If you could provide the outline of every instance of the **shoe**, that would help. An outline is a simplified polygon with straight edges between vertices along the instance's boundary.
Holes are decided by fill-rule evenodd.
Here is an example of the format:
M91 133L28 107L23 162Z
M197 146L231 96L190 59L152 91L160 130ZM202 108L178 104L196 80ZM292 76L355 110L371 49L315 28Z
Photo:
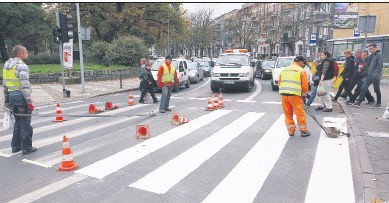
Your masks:
M357 101L353 103L353 106L357 108L361 107L360 106L360 102Z
M289 133L289 136L294 136L294 133Z
M334 102L337 102L337 98L332 98L330 99Z
M165 113L165 110L164 109L160 109L159 112L161 113Z
M16 153L22 150L19 148L13 148L12 151L12 153Z
M139 101L139 103L144 104L146 102L142 101Z
M308 131L301 131L301 137L306 137L311 135L312 134Z
M348 105L352 105L354 103L352 101L348 100L344 102L346 103L344 104Z
M173 111L169 108L166 108L165 111Z
M158 103L160 101L158 100L154 100L153 103Z
M326 108L322 111L325 112L332 112L332 109L328 109Z
M31 149L27 150L23 150L22 153L24 155L32 153L38 150L36 147L32 147Z
M376 108L380 109L381 108L381 104L377 103L376 103L372 106L371 107L372 109Z
M317 107L314 109L317 111L323 110L325 108L323 107L319 107L321 106Z
M370 101L365 104L367 105L374 105L375 103L375 101Z

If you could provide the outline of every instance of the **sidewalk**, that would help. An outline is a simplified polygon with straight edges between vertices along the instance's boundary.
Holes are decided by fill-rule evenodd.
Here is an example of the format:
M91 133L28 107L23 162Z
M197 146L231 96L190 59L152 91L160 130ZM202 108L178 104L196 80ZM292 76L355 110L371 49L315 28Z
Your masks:
M365 202L371 202L371 199L378 198L383 202L389 202L389 119L383 119L383 115L389 102L389 79L387 78L382 80L380 86L382 98L382 109L372 109L370 105L366 105L364 101L358 109L352 106L348 106L343 102L346 100L340 100L339 103L346 115L351 128L351 134L355 137L361 170L363 182ZM371 86L370 90L374 98L377 98Z
M53 105L57 102L64 103L87 98L118 92L123 92L128 91L131 89L138 89L140 81L139 78L128 78L122 80L122 88L120 88L120 80L94 81L85 81L85 91L83 94L81 84L74 84L66 85L64 89L70 90L71 92L70 98L63 98L62 83L38 84L32 84L32 91L31 95L34 106ZM1 86L0 91L0 106L3 106L4 100L3 88Z

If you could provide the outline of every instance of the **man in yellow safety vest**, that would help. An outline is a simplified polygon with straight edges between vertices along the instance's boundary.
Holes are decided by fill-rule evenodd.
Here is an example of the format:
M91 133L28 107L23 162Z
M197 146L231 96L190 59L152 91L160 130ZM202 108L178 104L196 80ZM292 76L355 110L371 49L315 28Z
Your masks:
M159 112L161 113L165 113L165 111L171 111L170 107L169 109L169 104L172 91L174 85L179 85L178 77L176 71L175 67L171 64L173 58L169 55L165 57L165 62L160 65L157 76L158 86L162 88L162 93L160 101Z

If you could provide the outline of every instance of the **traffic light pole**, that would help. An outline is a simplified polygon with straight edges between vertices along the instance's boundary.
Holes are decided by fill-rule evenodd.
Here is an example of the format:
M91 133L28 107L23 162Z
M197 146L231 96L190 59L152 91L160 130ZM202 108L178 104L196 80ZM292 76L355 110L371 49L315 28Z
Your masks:
M64 90L65 92L65 81L64 72L63 55L63 46L62 39L59 45L59 51L61 66L62 80L63 94L64 99L66 96ZM59 17L59 13L57 9L56 16L57 26L60 27Z
M79 50L80 63L81 79L82 93L85 93L85 89L84 72L83 54L82 42L81 33L80 12L79 5L79 4L80 3L76 3L77 11L77 20L78 32Z

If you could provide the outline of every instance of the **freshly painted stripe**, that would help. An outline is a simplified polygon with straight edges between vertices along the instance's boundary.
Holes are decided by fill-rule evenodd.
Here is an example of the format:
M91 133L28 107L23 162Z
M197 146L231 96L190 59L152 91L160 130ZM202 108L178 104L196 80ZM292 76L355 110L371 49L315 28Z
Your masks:
M82 136L92 132L112 126L127 122L138 117L139 116L132 116L134 117L129 117L100 124L95 126L91 126L86 128L81 129L77 129L73 131L68 132L64 132L64 133L59 135L43 139L34 141L33 144L36 147L42 147L50 145L59 142L61 142L64 135L65 135L69 138L73 138ZM9 147L10 148L0 149L0 155L5 155L5 157L8 157L16 155L18 153L11 153L11 148Z
M27 194L21 196L8 202L9 203L19 203L23 202L24 203L28 203L33 202L44 197L60 190L70 185L83 180L87 178L87 176L79 174L74 174L70 176L61 180L46 186Z
M52 166L48 165L41 163L31 160L26 159L22 159L22 161L28 163L40 166L45 168L49 168Z
M372 137L385 138L389 138L389 133L381 132L370 131L366 131L367 135L368 136Z
M240 202L238 203L252 202L263 185L270 172L279 158L279 157L289 138L287 130L284 123L284 115L282 115L269 129L265 134L245 156L212 192L205 198L203 202L229 202L233 203Z
M96 162L75 172L93 177L101 179L110 174L140 159L157 150L162 148L175 141L208 124L213 121L231 112L231 110L218 110L204 115L200 117L195 119L190 122L172 129L166 132L149 139L134 146L117 153L102 160Z
M254 93L253 93L248 97L245 99L244 100L246 101L250 101L254 99L252 98L254 98L260 93L262 89L261 85L259 81L255 80L255 83L257 87Z
M58 123L51 125L41 127L37 128L34 129L34 135L44 132L52 130L60 127L71 126L75 124L79 124L79 123L87 121L96 119L96 117L85 117L83 118L79 118L63 122ZM132 110L138 108L147 106L150 104L136 104L138 105L130 106L126 107L117 109L113 111L103 112L98 115L112 115ZM0 142L8 141L12 139L12 134L8 134L0 137ZM52 119L54 120L54 115Z
M257 101L251 100L238 100L235 102L244 103L254 103Z
M337 138L328 138L322 130L321 133L317 149L315 159L310 178L305 198L305 203L328 202L349 202L351 203L356 202L355 199L352 173L350 159L348 138L345 136L340 136ZM323 124L327 127L331 127L325 123L337 124L337 127L343 132L347 132L346 119L344 118L337 118L325 117Z
M147 175L129 186L140 189L160 194L164 194L176 184L201 165L243 132L264 115L263 113L249 112L239 118L198 144L183 153Z
M261 102L264 104L282 104L282 102L270 101L268 102Z

